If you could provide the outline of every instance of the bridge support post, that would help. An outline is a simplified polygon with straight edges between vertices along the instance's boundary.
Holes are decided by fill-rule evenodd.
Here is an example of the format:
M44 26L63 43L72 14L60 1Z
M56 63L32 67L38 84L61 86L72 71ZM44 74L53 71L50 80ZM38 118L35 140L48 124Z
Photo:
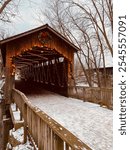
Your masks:
M9 130L13 128L13 126L9 113L8 109L9 110L8 106L9 108L9 105L5 105L3 101L5 100L3 98L2 101L0 104L0 150L5 150L6 148L7 142L8 144ZM2 117L6 114L6 117L5 115L6 118Z
M11 118L6 118L8 119L4 119L3 122L3 127L4 125L3 132L3 142L4 140L3 145L3 150L5 150L8 142L9 134L9 130L13 128L13 124Z
M4 95L4 99L5 97L4 102L3 111L5 116L3 120L3 150L5 150L8 142L9 132L9 130L13 128L13 124L11 118L9 109L10 107L10 105L12 101L12 90L14 87L14 79L13 68L9 63L7 67L6 65L5 75L6 79L5 77L5 82Z
M5 104L10 104L12 101L11 93L13 88L14 88L15 85L14 84L15 78L14 80L14 75L12 71L12 67L6 67L6 73L5 86L4 97L5 95Z

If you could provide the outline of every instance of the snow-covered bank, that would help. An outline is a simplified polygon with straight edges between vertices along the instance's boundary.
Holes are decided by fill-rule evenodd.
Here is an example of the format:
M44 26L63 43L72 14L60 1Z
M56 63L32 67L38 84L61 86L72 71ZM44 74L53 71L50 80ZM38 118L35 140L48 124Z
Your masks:
M29 140L27 138L27 141L24 145L23 143L24 131L22 126L20 129L19 127L19 129L15 131L14 129L10 130L10 134L9 143L7 145L7 149L5 150L34 150L34 148L31 144Z
M63 126L70 131L80 139L87 144L94 150L112 150L112 140L113 142L112 135L112 127L113 113L112 111L105 108L103 108L96 104L85 102L80 101L76 99L71 98L67 98L63 96L61 96L57 94L51 93L53 92L44 91L42 94L28 95L27 96L32 103L33 104L45 112L51 117Z

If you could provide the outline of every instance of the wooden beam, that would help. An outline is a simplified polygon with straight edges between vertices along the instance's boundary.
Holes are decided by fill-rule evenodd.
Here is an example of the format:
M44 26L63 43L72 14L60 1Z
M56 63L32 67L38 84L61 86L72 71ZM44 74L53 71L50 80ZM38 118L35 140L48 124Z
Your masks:
M35 54L30 52L27 52L27 54L31 54L30 55L39 57L45 60L48 60L48 58L40 55L39 54Z
M33 63L29 62L25 62L21 61L23 62L19 61L16 61L15 64L18 65L23 65L21 64L28 65L33 65Z
M34 60L40 62L38 61L43 61L43 58L41 58L37 56L33 56L29 54L22 54L21 56L22 58L27 59Z
M20 64L15 67L18 69L19 69L29 66L27 65L26 65L22 64L24 65Z
M49 54L59 54L59 53L52 50L43 50L45 49L37 50L33 50L33 49L30 51L35 52L42 54L46 54L44 53Z
M23 61L27 61L37 63L39 63L39 61L36 61L32 59L29 59L21 57L17 56L19 57L16 57L16 59L23 60Z
M26 66L24 67L28 66L28 64L24 64L18 63L16 67L21 67Z

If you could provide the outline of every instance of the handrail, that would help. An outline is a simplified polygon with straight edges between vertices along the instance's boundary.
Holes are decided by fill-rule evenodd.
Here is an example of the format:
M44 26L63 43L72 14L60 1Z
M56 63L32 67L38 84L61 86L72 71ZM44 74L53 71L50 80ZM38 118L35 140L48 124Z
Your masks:
M95 103L102 105L105 105L107 108L112 109L113 109L113 100L112 102L113 96L113 89L108 87L107 88L101 87L102 88L96 87L91 87L79 86L73 87L75 86L71 86L67 88L69 88L69 96L72 97L80 99L84 101L87 101ZM76 91L75 89L76 87Z
M28 126L28 129L34 140L39 149L40 150L44 150L42 149L49 150L91 150L91 149L88 145L84 143L69 131L62 126L49 116L38 108L33 106L31 103L23 93L15 89L13 89L12 92L12 97L13 101L19 108L21 112L24 119L25 125L25 130Z

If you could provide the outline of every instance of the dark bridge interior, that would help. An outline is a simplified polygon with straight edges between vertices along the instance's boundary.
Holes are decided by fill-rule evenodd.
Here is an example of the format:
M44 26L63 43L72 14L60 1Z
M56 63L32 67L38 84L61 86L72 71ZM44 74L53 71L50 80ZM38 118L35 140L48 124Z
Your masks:
M67 92L68 74L68 61L63 55L58 53L57 51L53 49L53 50L46 47L33 47L32 49L21 53L20 55L13 57L12 58L12 64L16 67L16 71L15 75L18 79L19 77L21 81L14 83L16 84L15 87L20 90L23 91L25 88L26 90L25 91L31 88L35 89L36 86L38 91L39 88L43 88L56 92L63 95L67 96Z

